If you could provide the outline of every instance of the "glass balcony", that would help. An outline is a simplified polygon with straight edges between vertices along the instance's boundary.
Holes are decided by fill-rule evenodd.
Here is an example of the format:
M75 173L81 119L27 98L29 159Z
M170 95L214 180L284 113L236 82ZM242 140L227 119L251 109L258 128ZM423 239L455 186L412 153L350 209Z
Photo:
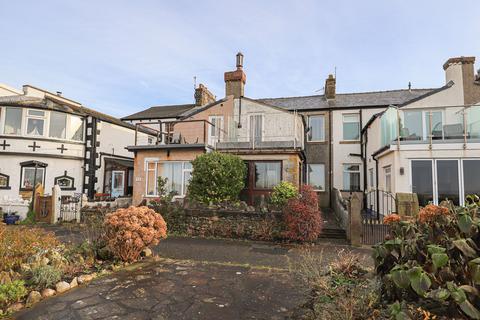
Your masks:
M460 107L430 108L408 109L399 109L392 107L388 108L381 118L382 146L400 142L404 144L413 143L426 143L467 142L471 140L480 139L480 106L471 106L465 107Z

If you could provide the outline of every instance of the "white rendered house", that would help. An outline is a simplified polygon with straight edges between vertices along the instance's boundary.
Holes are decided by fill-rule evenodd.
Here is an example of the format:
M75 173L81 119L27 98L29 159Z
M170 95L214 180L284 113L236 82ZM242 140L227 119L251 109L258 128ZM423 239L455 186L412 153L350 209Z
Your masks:
M30 198L33 185L41 182L47 193L57 183L62 190L62 195L86 194L90 198L94 198L95 194L104 193L114 197L128 196L132 194L133 178L133 154L124 148L132 144L135 138L135 127L118 119L85 107L80 103L26 84L21 91L0 84L0 198L17 198L21 196L26 199ZM148 141L148 134L143 131L136 134Z

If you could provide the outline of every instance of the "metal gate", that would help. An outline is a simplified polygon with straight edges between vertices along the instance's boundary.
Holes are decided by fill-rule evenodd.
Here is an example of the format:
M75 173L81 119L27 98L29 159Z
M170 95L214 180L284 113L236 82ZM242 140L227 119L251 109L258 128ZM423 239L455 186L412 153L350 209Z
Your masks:
M371 190L365 194L365 209L363 210L362 221L362 243L368 245L374 245L384 241L390 230L389 225L383 223L384 217L395 212L397 208L397 202L395 197L392 193L381 190Z
M362 240L363 244L368 245L374 245L384 241L390 231L390 226L383 223L383 215L378 220L377 217L371 216L363 216L362 219Z
M79 218L81 206L80 200L82 199L78 196L69 196L63 195L62 197L61 195L60 206L60 211L58 219L60 221L71 221L78 220Z

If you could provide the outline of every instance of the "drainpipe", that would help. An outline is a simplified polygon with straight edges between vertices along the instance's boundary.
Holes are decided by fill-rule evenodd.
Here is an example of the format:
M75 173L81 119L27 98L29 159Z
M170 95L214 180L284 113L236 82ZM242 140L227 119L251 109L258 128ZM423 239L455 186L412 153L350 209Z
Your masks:
M328 115L329 119L328 124L329 124L329 128L328 132L329 132L328 138L329 142L329 184L330 188L329 193L329 198L330 206L332 206L333 202L333 194L332 192L333 188L332 183L333 185L333 171L332 167L333 159L332 149L333 151L332 144L332 110L328 110L329 117Z
M378 159L374 156L372 157L375 162L375 166L376 186L376 202L377 216L377 220L381 219L380 218L379 215L379 187L378 189L379 181L379 174L378 176L379 170Z
M241 109L242 105L242 96L240 96L239 99L239 108L238 123L237 127L240 128L242 128L241 121L241 113L242 107Z

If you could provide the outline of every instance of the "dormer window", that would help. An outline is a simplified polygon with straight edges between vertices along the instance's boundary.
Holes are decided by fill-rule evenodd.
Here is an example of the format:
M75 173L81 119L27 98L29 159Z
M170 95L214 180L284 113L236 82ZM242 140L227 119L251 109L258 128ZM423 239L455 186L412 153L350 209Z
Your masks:
M7 107L5 112L5 117L4 134L9 134L20 135L22 130L22 108Z
M39 110L38 110L31 109L27 110L27 130L26 134L28 135L39 136L44 136L45 128L45 111Z

